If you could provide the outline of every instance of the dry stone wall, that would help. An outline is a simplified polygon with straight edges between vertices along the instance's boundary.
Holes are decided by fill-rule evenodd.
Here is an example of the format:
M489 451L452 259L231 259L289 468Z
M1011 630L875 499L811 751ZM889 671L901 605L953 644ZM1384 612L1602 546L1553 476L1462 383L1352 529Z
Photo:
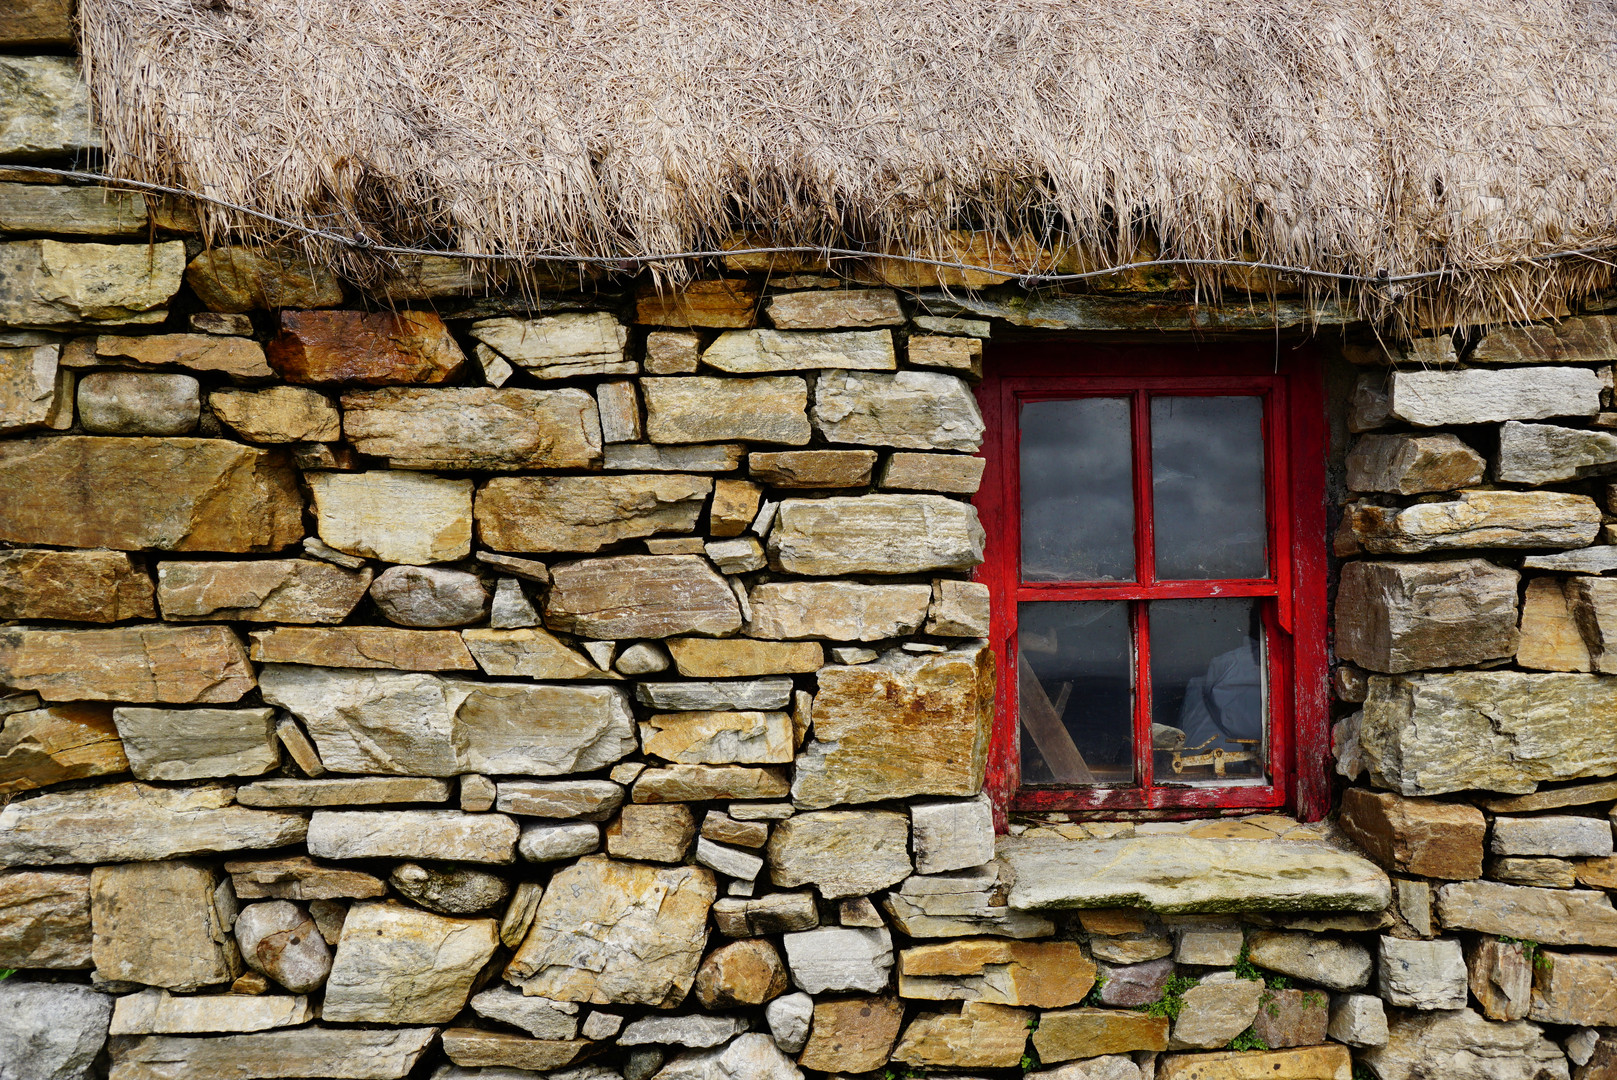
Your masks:
M986 591L969 579L989 543L972 509L984 427L971 390L1007 299L963 300L947 318L905 293L739 261L682 294L574 290L531 303L485 291L459 264L425 260L364 291L291 250L203 246L185 213L159 201L0 176L0 970L0 1076L7 1080L283 1078L746 1080L924 1075L1059 1080L1608 1080L1617 1077L1613 734L1606 470L1617 470L1607 317L1488 334L1462 355L1436 337L1397 357L1368 349L1352 412L1336 606L1339 821L1303 825L1275 814L1189 823L1018 819L998 838L982 790L994 681ZM1 56L0 159L65 162L100 145L71 56ZM30 0L0 16L0 45L69 48L68 4Z

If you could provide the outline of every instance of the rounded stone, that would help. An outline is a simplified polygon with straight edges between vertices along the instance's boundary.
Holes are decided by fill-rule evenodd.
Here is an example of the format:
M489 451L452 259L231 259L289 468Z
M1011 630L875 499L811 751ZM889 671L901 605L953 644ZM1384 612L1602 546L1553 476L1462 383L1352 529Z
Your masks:
M489 601L488 591L476 575L462 571L417 566L394 566L380 574L372 584L370 592L378 608L387 619L400 625L416 627L445 627L465 625L481 620Z
M483 911L503 901L510 892L510 885L500 876L470 866L430 867L415 863L404 863L394 868L389 879L394 888L405 897L433 911L450 915L464 915Z
M703 961L696 975L694 991L703 1008L714 1009L761 1005L778 997L789 988L788 972L777 951L770 942L760 939L747 939L728 944L710 953Z
M244 961L249 967L275 981L294 993L310 993L322 986L330 972L332 963L331 951L312 918L299 905L280 900L252 904L242 909L236 920L235 933Z
M77 403L80 423L87 432L101 434L152 435L179 435L193 430L199 421L201 403L199 381L188 375L175 374L107 371L88 374L79 381Z

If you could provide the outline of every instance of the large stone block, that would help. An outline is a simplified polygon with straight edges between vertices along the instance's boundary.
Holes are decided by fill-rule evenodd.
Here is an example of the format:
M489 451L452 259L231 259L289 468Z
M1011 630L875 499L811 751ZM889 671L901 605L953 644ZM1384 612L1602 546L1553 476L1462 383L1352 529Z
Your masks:
M578 376L636 374L635 364L624 357L628 330L607 312L582 312L528 319L502 317L480 320L472 325L470 334L486 349L544 379L558 379Z
M1349 507L1343 519L1359 543L1371 554L1409 554L1469 548L1583 548L1595 540L1600 522L1598 506L1586 496L1550 491L1500 491L1464 490L1455 501L1422 503L1402 509L1359 504Z
M341 413L324 394L310 388L290 386L271 386L260 390L228 389L217 390L208 395L208 405L218 419L247 441L256 443L333 442L341 438Z
M1034 1046L1044 1064L1137 1052L1159 1052L1168 1049L1170 1023L1167 1017L1155 1017L1136 1012L1094 1008L1075 1008L1043 1013L1033 1035Z
M901 882L914 871L908 850L909 826L907 815L890 811L822 811L795 815L776 826L766 849L771 879L784 888L813 883L828 900L867 895Z
M91 873L91 914L93 929L93 959L98 976L105 980L141 983L184 992L232 981L242 972L242 959L214 896L223 884L214 868L188 862L146 862L94 867Z
M904 371L889 375L842 371L823 374L816 383L814 404L811 411L816 429L830 442L892 447L913 450L952 450L973 453L980 448L984 431L982 416L968 385L955 376L932 372Z
M232 884L238 900L261 899L279 899L305 901L355 898L364 899L384 896L388 887L382 879L360 871L341 869L317 863L304 855L276 859L266 858L227 861L224 868L232 877Z
M1096 969L1077 942L1026 942L976 938L904 949L899 958L899 996L910 999L978 1001L1006 1005L1057 1009L1080 1002L1095 984ZM1127 1049L1165 1049L1166 1028L1163 1024L1163 1047L1132 1047ZM1095 1050L1094 1055L1126 1051L1120 1050Z
M369 313L360 311L282 310L278 333L265 349L269 365L287 382L298 384L355 384L375 386L443 383L456 374L466 361L463 353L440 318L431 312L411 311Z
M997 861L987 865L953 873L911 876L883 899L883 906L901 932L918 939L986 935L1019 939L1047 937L1056 933L1054 923L1045 917L1011 909L1007 904L1010 881L1008 867ZM1165 960L1161 982L1171 973L1172 963ZM1137 1004L1156 999L1156 992Z
M1481 483L1487 465L1483 457L1451 433L1426 435L1364 435L1356 442L1346 457L1347 487L1355 492L1385 492L1407 495L1460 489Z
M1586 672L1592 670L1590 650L1573 615L1571 589L1572 579L1556 577L1539 577L1528 580L1523 599L1517 662L1522 667L1537 670Z
M100 150L103 142L91 119L89 95L74 56L27 56L0 56L0 102L0 160L32 159L82 154ZM8 5L5 17L8 23L36 6L30 2L17 13L16 5ZM72 44L70 16L64 6L61 14L69 26L68 39L54 44ZM53 37L60 33L62 23L46 15L46 24L55 23L55 29L45 33Z
M448 1022L465 1007L474 981L498 945L496 920L449 918L394 903L367 902L354 905L348 912L325 993L322 1016L325 1021L391 1024Z
M153 245L66 243L50 240L24 240L0 244L0 322L16 327L113 326L160 323L167 317L165 306L179 289L184 263L184 244L176 240ZM0 58L0 72L11 58Z
M110 997L86 985L32 982L11 978L0 984L0 1062L5 1062L7 1080L89 1080L97 1074L92 1068L106 1041L113 1004Z
M272 708L222 709L160 709L124 707L112 712L132 771L139 780L185 780L227 776L254 776L270 771L280 764L280 747Z
M814 708L813 738L798 760L793 795L797 803L810 808L921 795L973 796L981 789L993 713L993 655L984 643L971 643L940 654L910 654L895 649L871 664L822 668ZM907 748L902 756L891 752L896 745Z
M778 711L731 711L727 710L654 714L640 724L642 750L649 755L682 764L786 764L793 760L794 742L793 720L789 713Z
M687 765L675 764L665 768L648 768L641 773L634 785L632 797L636 803L670 803L732 799L747 800L779 799L788 796L789 786L785 771L774 767L749 767L734 765Z
M805 370L848 369L890 371L897 367L890 330L844 333L825 333L760 329L729 331L723 334L701 355L702 364L730 374L753 374Z
M555 874L542 899L532 928L506 969L506 978L522 986L525 992L561 1001L636 1004L670 1009L683 1001L694 981L706 940L707 913L715 897L714 877L706 868L664 867L589 856Z
M37 549L15 549L0 552L0 619L17 620L44 619L104 623L156 618L151 579L126 553L102 550L64 551Z
M246 561L165 561L159 565L157 599L166 620L233 621L336 624L346 618L364 597L373 577L369 569L349 570L314 558Z
M1344 792L1339 822L1344 832L1389 871L1452 880L1467 880L1480 877L1487 824L1481 812L1471 805L1424 799L1409 799L1390 793L1351 788Z
M1522 1080L1567 1080L1567 1064L1560 1048L1542 1035L1542 1029L1530 1022L1492 1023L1468 1008L1454 1010L1396 1013L1390 1018L1388 1044L1361 1051L1360 1058L1380 1080Z
M1554 425L1507 422L1500 426L1497 477L1501 482L1542 485L1611 472L1617 465L1617 436L1608 432L1568 428Z
M1368 983L1372 967L1371 955L1365 947L1354 941L1306 932L1259 931L1248 939L1248 956L1252 964L1319 986L1338 991L1347 991L1363 987Z
M552 567L552 586L543 602L546 625L552 629L598 639L662 638L685 633L726 635L742 628L740 606L725 580L701 556L687 555L638 556L624 555L562 563Z
M803 1032L807 1037L799 1062L802 1067L835 1073L872 1071L885 1064L902 1027L903 1006L896 998L882 996L820 1001L812 1005L812 1029L805 1025ZM780 1026L772 1022L777 1012L771 1012L771 1027L777 1042L788 1048Z
M341 303L344 295L336 273L321 261L310 261L304 251L292 247L226 246L203 251L187 266L184 278L204 304L212 312L241 313L256 309L268 310L331 307Z
M753 326L759 299L757 287L747 278L695 280L677 291L659 283L647 282L637 290L635 321L642 324L675 327L740 328Z
M766 311L774 325L783 329L824 329L828 328L895 326L903 324L904 315L895 292L890 289L845 289L827 290L811 289L804 291L774 294L766 300Z
M71 0L17 0L0 13L0 41L10 48L47 49L72 46L75 41L73 22L74 5Z
M1519 793L1532 792L1540 782L1617 774L1617 684L1593 675L1479 671L1371 678L1360 729L1360 742L1374 783L1412 797L1474 789Z
M212 1032L242 1033L301 1025L314 1019L315 1015L306 996L282 994L255 996L244 994L173 995L161 989L150 988L116 998L110 1031L114 1035L205 1033Z
M557 468L588 468L600 462L602 441L595 400L580 389L540 390L479 387L395 388L345 393L341 397L343 433L360 453L384 458L394 468L510 471Z
M882 489L914 490L963 494L974 494L980 487L986 462L983 458L958 454L939 454L908 452L896 452L890 455L880 474L879 485Z
M320 1076L335 1080L396 1080L410 1074L439 1034L436 1027L406 1027L367 1029L313 1025L294 1029L208 1037L157 1036L119 1041L112 1053L112 1076L119 1080L218 1080L222 1077L243 1075L268 1080Z
M714 484L710 478L672 473L634 475L497 478L484 483L477 493L474 512L480 539L495 550L515 552L594 552L619 541L669 532L693 532Z
M749 595L752 612L747 631L751 636L769 639L825 638L838 641L875 641L918 632L924 622L931 597L930 587L918 584L870 585L847 581L781 581L755 585Z
M1499 816L1494 819L1489 851L1497 855L1514 856L1550 856L1562 858L1594 857L1603 858L1613 855L1613 823L1609 818L1568 815L1544 815L1535 817L1513 817Z
M749 472L752 479L772 486L797 489L859 487L867 485L878 456L873 450L801 450L751 453L748 457Z
M1518 645L1517 610L1518 573L1479 559L1430 562L1392 562L1350 561L1343 566L1335 610L1336 648L1338 656L1374 671L1397 673L1425 668L1458 667L1513 655Z
M681 676L704 679L735 678L780 674L807 673L818 670L824 664L824 647L818 642L783 642L734 639L678 638L666 643Z
M521 628L512 630L476 629L463 631L461 635L465 645L485 673L498 677L521 677L544 680L613 679L614 675L597 667L576 649L540 628Z
M1482 881L1447 884L1438 889L1438 915L1445 929L1468 930L1549 944L1617 948L1617 913L1605 892L1586 890L1546 889Z
M511 818L500 814L474 814L448 810L364 811L320 811L316 811L308 822L307 843L310 854L329 859L420 859L503 864L513 862L519 828Z
M250 633L250 659L265 664L307 665L340 668L408 670L412 671L477 670L477 666L461 637L453 631L413 630L389 627L356 625L337 627L278 627Z
M84 431L95 434L142 435L184 435L196 428L200 414L200 392L198 380L188 375L152 372L104 371L85 375L78 383L76 401L79 422Z
M315 472L306 474L321 541L349 554L391 562L419 565L465 558L471 550L473 481L384 470L359 473Z
M1613 337L1617 321L1610 315L1590 315L1563 319L1557 322L1491 328L1467 356L1467 362L1481 364L1513 364L1551 362L1609 362L1617 357L1617 337Z
M1522 941L1484 937L1474 940L1466 945L1466 961L1469 989L1483 1012L1489 1019L1509 1021L1525 1018L1530 1008L1533 977L1533 963Z
M115 629L0 629L0 684L36 692L47 701L98 700L185 704L234 702L254 687L255 681L242 643L229 627L181 627L142 625Z
M811 434L807 412L807 381L797 376L779 376L737 379L700 376L696 377L647 377L640 382L647 410L646 429L648 440L654 444L707 443L735 440L793 445L807 444Z
M4 718L0 736L0 795L7 795L77 779L121 773L130 767L107 705L77 702L42 709L21 711Z
M861 497L782 501L767 542L772 567L785 572L819 576L862 573L887 574L925 573L938 570L968 571L982 562L985 537L974 506L936 495L871 495Z
M0 870L0 967L15 969L65 969L86 968L93 965L90 913L90 876L83 871Z
M1029 1034L1030 1011L967 1001L958 1013L922 1013L912 1019L893 1052L893 1059L918 1066L957 1069L1015 1068L1019 1067Z
M1546 950L1539 953L1534 966L1534 989L1529 1017L1535 1022L1586 1027L1617 1025L1617 958L1607 954L1583 952L1563 952Z
M1464 1008L1467 1002L1468 978L1461 942L1453 937L1430 940L1408 940L1382 935L1379 944L1378 986L1382 997L1393 1006L1426 1010L1450 1010Z
M0 434L9 434L34 428L66 429L72 425L73 377L71 370L58 366L59 346L52 343L0 349Z
M1594 370L1583 368L1517 367L1500 369L1402 370L1390 373L1390 410L1393 417L1418 426L1430 427L1569 416L1592 416L1599 411L1601 380Z
M625 690L611 686L476 682L421 673L403 673L272 665L263 669L261 688L266 701L290 710L305 722L327 769L343 772L441 776L465 773L555 775L602 768L635 749L632 712Z
M280 452L254 449L218 439L64 436L0 442L0 539L20 544L41 544L65 547L237 552L277 551L303 538L302 505L295 474Z
M271 379L276 375L266 362L262 347L251 338L228 335L190 333L131 336L103 335L96 338L94 348L96 358L148 365L176 366L195 371L216 372L243 379Z
M1568 611L1587 651L1590 669L1605 674L1617 674L1617 580L1608 580L1596 577L1579 575L1563 580L1563 593Z
M1179 1053L1166 1055L1158 1059L1156 1080L1350 1080L1354 1064L1347 1049L1341 1046L1323 1045L1303 1048L1255 1051L1224 1051L1190 1054Z

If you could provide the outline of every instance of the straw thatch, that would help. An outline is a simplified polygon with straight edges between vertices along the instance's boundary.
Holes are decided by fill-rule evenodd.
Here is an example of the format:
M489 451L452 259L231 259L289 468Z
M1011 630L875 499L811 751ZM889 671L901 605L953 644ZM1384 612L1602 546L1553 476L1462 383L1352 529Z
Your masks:
M1617 9L1603 0L671 0L80 0L84 54L112 159L121 175L185 187L303 223L380 241L479 252L645 255L712 246L740 225L789 243L841 244L949 255L951 228L1036 238L1070 265L1113 265L1156 243L1169 256L1258 259L1356 274L1451 269L1441 295L1456 317L1518 317L1610 283L1606 264L1580 259L1522 267L1522 257L1617 242ZM211 210L213 228L264 227ZM1370 288L1367 304L1405 291Z

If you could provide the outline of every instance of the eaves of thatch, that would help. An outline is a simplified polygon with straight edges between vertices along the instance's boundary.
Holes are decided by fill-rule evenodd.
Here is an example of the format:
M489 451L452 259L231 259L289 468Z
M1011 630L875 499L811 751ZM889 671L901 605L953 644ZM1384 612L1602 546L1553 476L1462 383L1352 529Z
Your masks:
M738 231L774 243L907 253L1044 273L1109 266L1149 257L1257 260L1339 274L1389 277L1386 285L1321 277L1284 279L1285 286L1351 294L1361 313L1402 324L1500 321L1554 310L1611 284L1605 253L1617 243L1617 10L1609 0L899 0L433 0L80 0L83 50L113 169L121 176L172 185L363 242L489 254L613 257L677 280L700 267L656 257L722 245ZM209 205L209 228L273 240L280 226ZM1230 277L1213 266L1176 271L1204 291ZM337 247L331 252L363 270L363 257Z

